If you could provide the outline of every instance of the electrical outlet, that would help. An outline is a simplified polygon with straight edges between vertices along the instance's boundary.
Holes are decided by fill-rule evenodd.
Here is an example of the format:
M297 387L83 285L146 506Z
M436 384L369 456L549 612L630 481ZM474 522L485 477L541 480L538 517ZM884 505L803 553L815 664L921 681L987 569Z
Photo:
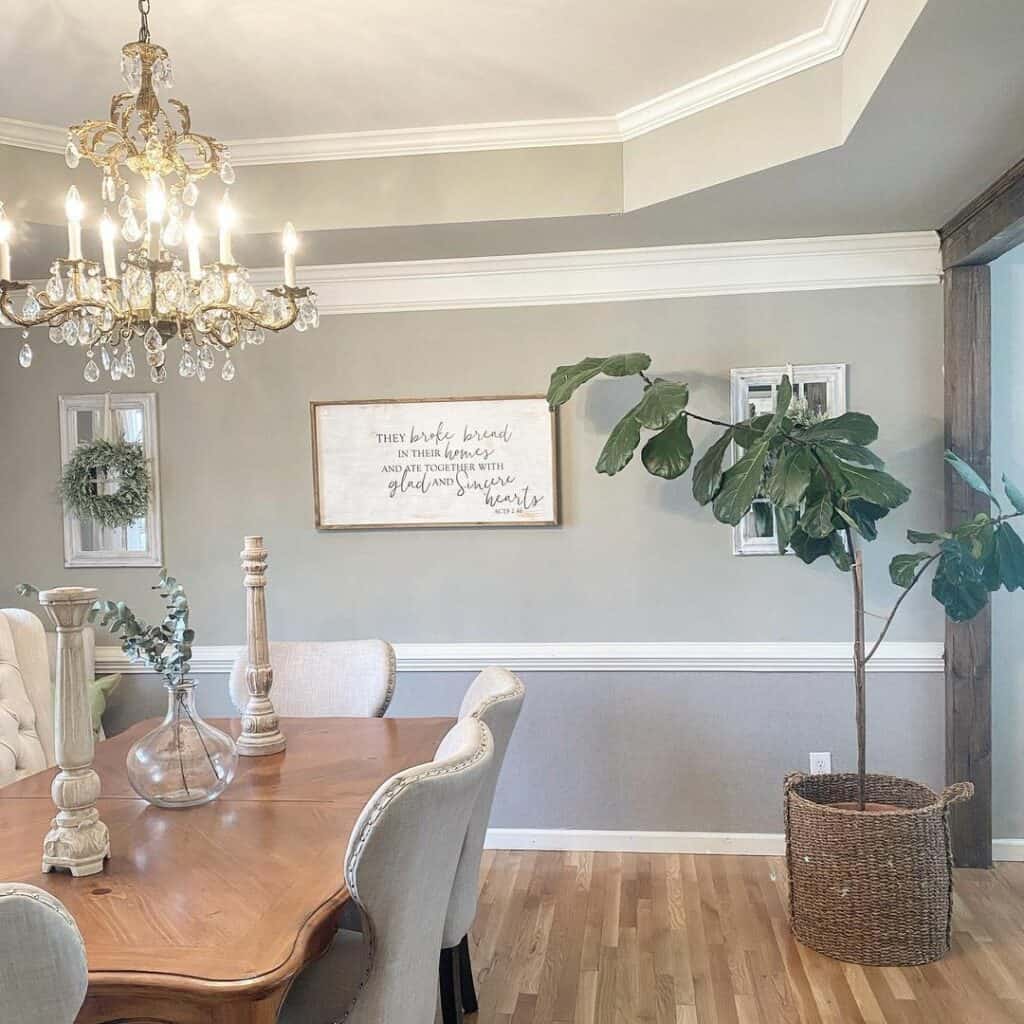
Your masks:
M831 761L831 752L811 752L809 756L810 770L810 774L828 774L832 772Z

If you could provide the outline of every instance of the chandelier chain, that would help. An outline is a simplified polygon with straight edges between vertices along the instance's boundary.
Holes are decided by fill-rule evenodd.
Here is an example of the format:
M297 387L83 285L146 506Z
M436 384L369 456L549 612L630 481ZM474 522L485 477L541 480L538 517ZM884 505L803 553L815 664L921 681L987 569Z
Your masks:
M139 34L139 42L146 43L150 43L150 33L148 21L148 15L150 11L150 0L139 0L138 7L141 18L141 22Z

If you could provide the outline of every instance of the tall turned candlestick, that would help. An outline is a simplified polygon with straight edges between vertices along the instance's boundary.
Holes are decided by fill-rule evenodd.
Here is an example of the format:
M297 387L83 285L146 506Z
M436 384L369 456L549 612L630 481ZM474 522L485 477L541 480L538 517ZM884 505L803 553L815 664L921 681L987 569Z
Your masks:
M261 536L246 536L241 554L247 601L247 638L248 658L246 680L249 698L242 715L242 733L237 742L239 755L254 756L274 754L284 750L287 741L280 730L277 713L269 697L273 681L273 672L269 655L265 592L268 554Z
M98 593L93 588L67 587L40 592L39 601L57 628L57 660L55 706L55 752L59 771L53 782L51 792L58 811L45 838L42 865L43 873L58 869L69 870L75 878L103 872L104 861L110 854L108 828L100 820L96 805L101 789L100 778L93 769L94 739L85 665L83 630L88 612Z

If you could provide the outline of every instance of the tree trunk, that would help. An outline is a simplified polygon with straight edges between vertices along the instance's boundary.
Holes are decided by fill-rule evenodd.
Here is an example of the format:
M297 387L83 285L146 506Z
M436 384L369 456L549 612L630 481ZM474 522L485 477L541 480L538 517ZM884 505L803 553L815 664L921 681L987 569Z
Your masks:
M865 810L866 788L866 669L865 646L865 615L862 554L855 546L852 536L847 532L853 558L854 636L854 659L856 706L858 773L858 802L860 811Z

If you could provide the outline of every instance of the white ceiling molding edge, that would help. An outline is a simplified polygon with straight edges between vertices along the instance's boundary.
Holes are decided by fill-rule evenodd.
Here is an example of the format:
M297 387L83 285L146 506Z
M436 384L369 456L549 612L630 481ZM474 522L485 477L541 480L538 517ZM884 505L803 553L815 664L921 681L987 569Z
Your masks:
M612 116L439 126L228 141L236 165L278 164L524 148L621 143L842 56L869 0L833 0L823 26ZM65 128L0 117L0 144L55 153L64 152L67 134Z
M349 314L448 309L491 308L644 300L718 295L865 287L935 285L941 280L941 263L937 233L917 232L484 257L438 260L327 265L300 268L300 282L316 290L322 314ZM277 280L279 269L254 270L253 283L266 286Z
M869 0L833 0L824 24L820 29L805 34L660 96L619 113L616 117L620 141L626 141L816 66L843 56Z
M545 672L734 672L739 673L852 672L851 644L844 642L770 642L762 643L642 642L494 643L399 643L395 645L398 672L475 672L487 664L500 664L514 671ZM943 642L884 642L868 666L871 673L943 672ZM245 649L239 645L194 647L191 665L192 674L229 673L236 657ZM117 646L96 648L96 668L99 673L151 674L149 667L130 661Z

